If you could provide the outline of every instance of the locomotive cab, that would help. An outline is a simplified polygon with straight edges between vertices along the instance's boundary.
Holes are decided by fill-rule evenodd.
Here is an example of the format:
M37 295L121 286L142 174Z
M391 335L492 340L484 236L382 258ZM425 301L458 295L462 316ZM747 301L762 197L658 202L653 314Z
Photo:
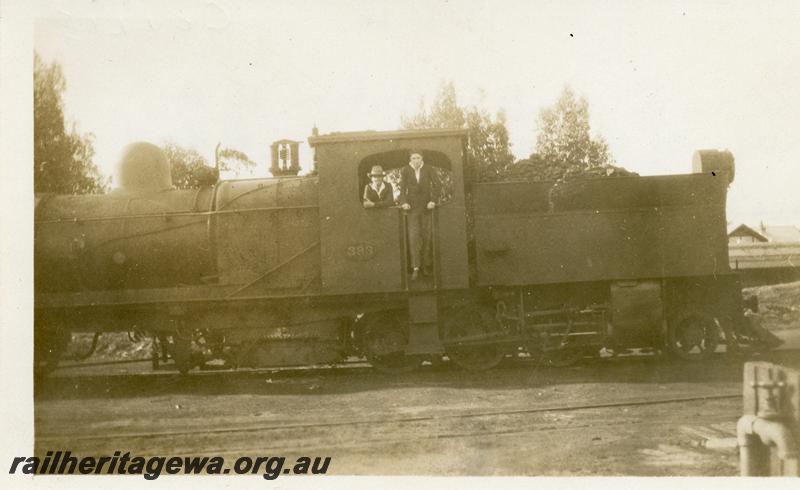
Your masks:
M425 130L418 131L333 133L309 138L309 144L315 149L319 182L320 237L322 252L322 291L327 294L352 294L398 292L419 289L456 289L468 287L465 204L463 178L463 148L467 133L462 130ZM365 210L361 200L366 174L373 165L380 165L391 172L408 164L410 148L422 149L425 165L432 165L448 183L433 214L433 251L434 273L431 279L418 285L409 283L407 276L408 263L403 210L398 207Z

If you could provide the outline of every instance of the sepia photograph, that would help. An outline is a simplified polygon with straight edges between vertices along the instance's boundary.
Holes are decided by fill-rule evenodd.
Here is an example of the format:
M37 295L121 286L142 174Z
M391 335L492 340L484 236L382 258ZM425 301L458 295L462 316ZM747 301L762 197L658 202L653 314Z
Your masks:
M0 2L2 87L2 311L0 326L3 397L12 406L2 415L9 440L1 461L12 487L180 484L315 486L367 477L377 486L505 485L567 485L616 484L601 477L699 477L695 485L745 485L795 482L800 475L800 6L795 2L693 1L269 1L229 0ZM427 477L418 484L386 477Z

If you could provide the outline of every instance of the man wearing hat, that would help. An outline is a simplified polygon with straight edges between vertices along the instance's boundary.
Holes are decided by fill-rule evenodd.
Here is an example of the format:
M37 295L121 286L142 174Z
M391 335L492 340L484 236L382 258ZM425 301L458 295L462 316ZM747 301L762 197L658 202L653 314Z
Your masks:
M384 182L385 173L380 165L372 166L371 172L367 175L372 179L370 183L366 185L363 194L363 208L386 207L393 206L393 191L391 185Z

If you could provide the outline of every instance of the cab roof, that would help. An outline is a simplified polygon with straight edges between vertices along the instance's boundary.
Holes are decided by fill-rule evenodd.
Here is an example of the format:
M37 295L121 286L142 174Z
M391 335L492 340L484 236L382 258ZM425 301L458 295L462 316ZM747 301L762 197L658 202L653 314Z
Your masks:
M425 137L441 137L456 136L467 137L467 129L415 129L413 130L379 131L335 132L324 135L308 137L308 144L313 147L318 144L345 142L377 140L382 140L407 139Z

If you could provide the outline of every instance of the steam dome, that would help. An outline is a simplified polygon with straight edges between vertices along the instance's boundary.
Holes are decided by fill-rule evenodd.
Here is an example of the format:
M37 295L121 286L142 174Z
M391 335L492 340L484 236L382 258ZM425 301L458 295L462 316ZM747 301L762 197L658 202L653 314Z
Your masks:
M170 165L163 151L155 145L145 142L136 142L125 147L117 168L117 174L119 178L120 188L127 191L156 191L167 190L173 187L171 177Z

